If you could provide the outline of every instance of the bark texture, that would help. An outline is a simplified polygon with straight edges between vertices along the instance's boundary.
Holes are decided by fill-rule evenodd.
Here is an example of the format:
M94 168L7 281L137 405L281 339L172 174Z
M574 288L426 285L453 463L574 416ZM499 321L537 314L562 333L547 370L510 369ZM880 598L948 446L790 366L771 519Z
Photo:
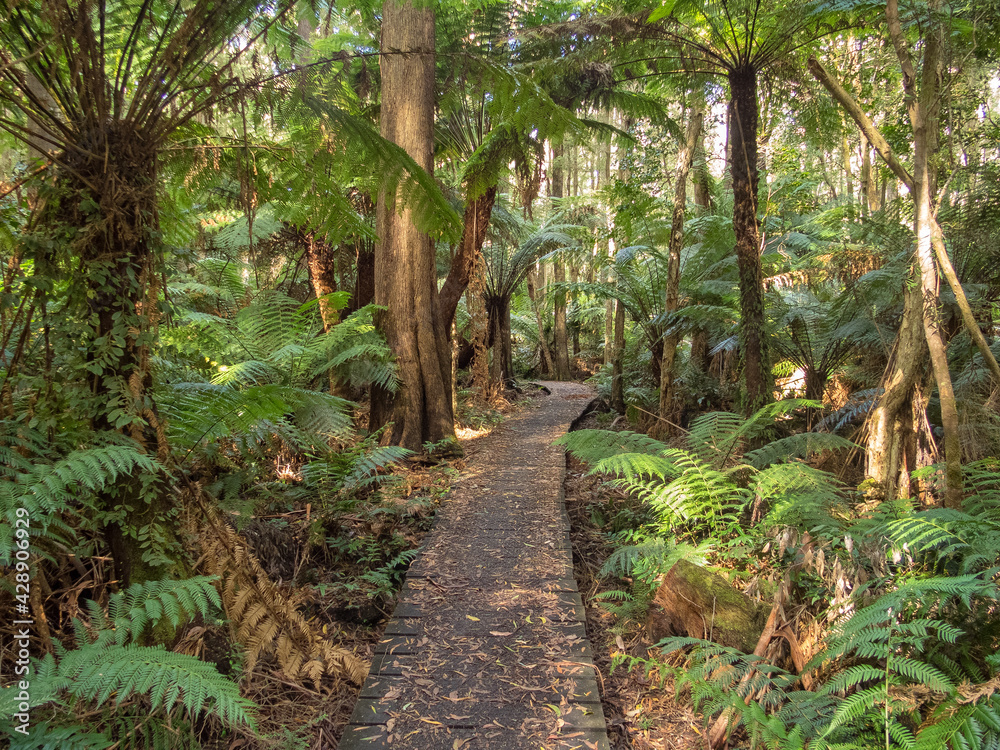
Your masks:
M751 64L735 68L729 73L730 93L729 139L731 148L730 170L733 182L734 208L733 225L736 236L736 251L739 275L741 319L740 341L744 362L745 385L747 393L747 412L752 413L770 400L771 390L770 373L764 329L763 275L760 256L760 239L757 219L759 174L757 135L758 126L757 71Z
M381 193L375 220L379 239L375 253L375 303L388 308L378 322L396 358L400 387L395 394L380 390L372 393L371 426L375 428L393 422L384 440L419 452L424 444L455 438L451 393L451 361L446 332L439 310L434 250L431 239L414 226L409 210L397 211L397 195ZM383 6L380 68L382 79L381 134L401 146L429 173L433 171L433 139L435 38L433 9L389 0Z
M569 346L567 323L567 294L560 290L554 293L554 307L553 336L555 376L557 380L565 381L570 379ZM554 145L552 149L552 169L550 189L550 198L559 199L564 198L564 174L563 161L565 149L563 145ZM564 261L558 257L554 260L554 281L558 284L566 281L566 271Z

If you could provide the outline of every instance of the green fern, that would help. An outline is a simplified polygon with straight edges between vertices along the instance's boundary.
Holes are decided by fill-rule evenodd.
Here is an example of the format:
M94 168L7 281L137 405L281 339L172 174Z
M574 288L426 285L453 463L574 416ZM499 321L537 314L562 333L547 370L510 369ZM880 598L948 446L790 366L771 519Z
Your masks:
M147 700L154 713L170 714L176 706L184 709L189 715L210 714L231 725L252 725L251 712L255 704L241 697L238 686L221 675L214 666L192 656L170 652L161 646L142 646L130 642L161 622L167 622L176 627L195 616L207 617L219 608L220 600L212 578L198 577L182 581L157 581L134 585L124 592L111 594L107 616L93 600L85 603L91 619L89 623L76 622L77 648L67 649L57 642L55 652L33 662L31 705L33 709L58 701L65 695L80 701L102 705L120 706L137 697ZM103 735L93 735L77 727L48 727L36 730L38 743L44 747L63 740L69 746L90 747L87 742L98 742ZM14 690L0 691L0 726L8 730L12 715L18 710ZM151 722L149 731L154 732L159 723Z
M600 569L600 576L634 577L645 582L650 583L660 575L670 570L676 562L683 559L701 564L705 564L705 557L711 548L710 542L704 542L696 546L684 543L677 543L659 538L655 538L642 543L622 546L618 548L609 556Z
M6 522L0 525L0 563L9 565L13 559L15 530L20 523L19 518L30 517L33 543L38 546L44 538L65 538L72 532L61 516L68 512L80 501L113 486L118 479L140 472L157 475L163 473L163 467L151 456L141 450L136 443L117 435L115 444L75 450L59 460L48 462L37 460L29 466L14 463L22 469L13 475L13 481L0 482L0 515Z
M149 627L166 620L174 629L195 616L205 617L221 608L221 601L215 586L215 578L202 576L178 581L154 581L143 584L133 584L125 592L113 594L110 598L106 622L97 604L90 600L86 601L91 615L91 627L104 628L105 622L112 628L115 642L120 645L138 637Z
M821 403L804 399L787 399L766 405L749 417L745 417L727 412L714 412L703 415L692 421L689 431L688 442L693 453L702 460L718 468L744 459L743 452L752 440L762 436L772 427L775 421L803 408L823 408ZM758 462L762 463L767 457L766 453L757 455ZM787 451L797 441L778 447Z
M626 431L618 432L594 429L585 429L567 433L556 440L553 444L564 446L571 455L583 462L593 465L604 459L623 453L640 454L655 456L660 455L668 446L643 434Z
M89 731L77 726L55 726L48 722L41 722L30 727L26 735L22 735L8 727L12 750L104 750L114 744L114 740L107 734Z

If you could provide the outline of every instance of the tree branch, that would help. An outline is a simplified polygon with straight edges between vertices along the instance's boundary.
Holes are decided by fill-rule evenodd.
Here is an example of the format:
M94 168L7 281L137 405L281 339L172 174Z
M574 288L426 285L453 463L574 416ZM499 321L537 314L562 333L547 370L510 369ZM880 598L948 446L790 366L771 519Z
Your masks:
M895 175L911 190L913 186L913 177L899 161L893 153L891 147L888 142L853 98L825 68L815 57L811 56L808 62L808 68L813 75L829 92L838 103L844 108Z

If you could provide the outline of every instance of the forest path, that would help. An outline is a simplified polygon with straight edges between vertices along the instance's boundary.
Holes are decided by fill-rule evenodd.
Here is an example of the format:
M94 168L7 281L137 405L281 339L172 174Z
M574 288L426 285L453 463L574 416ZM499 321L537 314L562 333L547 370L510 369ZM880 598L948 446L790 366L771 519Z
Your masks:
M552 393L481 440L462 477L442 503L433 529L407 575L398 606L388 624L351 719L340 742L339 749L374 748L428 750L609 749L591 649L584 627L585 612L574 576L568 522L563 500L564 450L551 445L581 413L594 391L575 383L545 383Z

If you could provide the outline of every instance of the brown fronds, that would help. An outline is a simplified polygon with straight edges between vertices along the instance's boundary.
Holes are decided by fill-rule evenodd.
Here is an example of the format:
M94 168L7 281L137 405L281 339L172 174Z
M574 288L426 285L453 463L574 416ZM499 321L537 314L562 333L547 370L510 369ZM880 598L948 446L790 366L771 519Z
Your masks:
M235 639L245 647L247 672L252 671L262 656L273 655L285 675L292 680L310 679L318 688L324 676L345 677L354 683L361 684L368 672L368 665L353 654L332 644L301 615L296 598L286 596L269 577L238 533L213 511L209 511L209 521L201 531L199 537L204 555L203 564L208 573L219 577L221 598Z

